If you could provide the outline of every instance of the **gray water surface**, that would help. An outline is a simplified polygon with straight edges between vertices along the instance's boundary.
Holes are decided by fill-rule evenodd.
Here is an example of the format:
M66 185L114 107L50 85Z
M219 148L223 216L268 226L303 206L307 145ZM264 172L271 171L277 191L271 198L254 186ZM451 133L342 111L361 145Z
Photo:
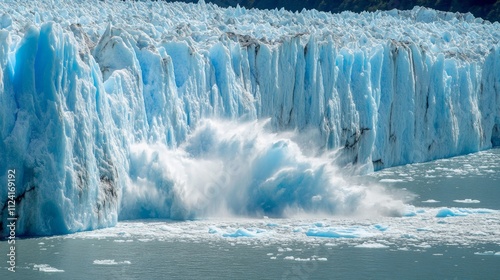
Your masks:
M226 242L213 244L203 243L171 242L140 242L118 243L108 240L56 239L51 240L35 239L23 240L18 247L20 266L16 273L7 273L5 269L0 272L1 279L497 279L500 274L500 256L478 255L473 253L480 251L499 250L499 244L487 244L477 247L465 248L445 246L439 246L420 251L405 251L386 249L370 249L347 247L327 247L311 248L302 243L289 245L292 250L284 255L307 258L313 254L327 256L328 261L300 261L288 260L281 256L273 261L267 254L277 250L269 246L250 246L242 245L232 246ZM65 272L42 272L33 268L35 264L47 264ZM95 260L115 259L116 265L97 265ZM39 246L40 241L45 242L43 246Z

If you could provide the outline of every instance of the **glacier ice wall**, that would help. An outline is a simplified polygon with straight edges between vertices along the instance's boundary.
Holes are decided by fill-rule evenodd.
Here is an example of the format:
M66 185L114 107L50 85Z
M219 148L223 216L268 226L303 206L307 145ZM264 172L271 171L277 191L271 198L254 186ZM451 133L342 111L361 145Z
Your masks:
M0 33L0 182L7 182L7 169L16 169L16 209L18 217L18 234L37 235L65 233L111 226L120 218L192 218L223 205L230 214L270 214L280 216L291 209L314 210L345 214L388 199L381 194L372 194L335 177L334 168L316 157L306 156L289 140L253 133L265 127L253 121L270 119L268 133L293 131L297 134L307 134L316 148L316 155L342 166L352 166L360 172L474 152L500 145L500 24L481 21L469 15L444 13L422 8L405 11L330 14L311 11L292 13L282 10L265 11L236 8L222 9L210 4L172 4L157 2L81 1L1 2ZM7 188L0 188L1 228L6 233ZM206 119L238 121L245 130L230 124ZM211 182L218 182L217 195L212 194Z

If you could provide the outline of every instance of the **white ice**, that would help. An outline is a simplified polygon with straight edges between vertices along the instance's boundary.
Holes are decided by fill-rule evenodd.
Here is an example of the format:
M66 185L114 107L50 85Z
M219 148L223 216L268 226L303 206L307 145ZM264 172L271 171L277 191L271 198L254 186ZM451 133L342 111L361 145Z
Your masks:
M131 264L131 262L129 261L122 261L118 262L113 259L106 259L104 260L95 260L94 259L93 264L98 265L114 265L127 264Z
M355 247L367 249L406 250L423 250L437 246L477 246L500 243L500 211L485 209L459 208L446 208L448 212L465 214L446 217L439 217L438 213L442 212L444 208L423 208L424 211L415 210L416 215L411 217L383 217L362 219L358 218L334 217L321 219L322 225L316 219L307 217L288 219L248 219L238 218L198 220L179 223L170 221L139 221L119 222L116 227L52 238L63 238L121 240L124 232L129 236L127 240L134 241L142 240L168 242L195 242L237 244L243 246L263 246L276 249L265 255L272 259L290 257L317 259L317 256L304 256L300 249L305 249L321 245L325 248L334 250L339 246ZM168 231L162 229L166 226L176 229ZM292 244L303 244L298 249ZM278 226L267 226L271 222Z
M32 268L41 272L54 273L64 272L64 270L62 270L49 266L51 265L45 264L35 264Z
M453 201L457 203L472 204L476 204L481 202L479 200L471 199L464 199L462 200L455 200Z

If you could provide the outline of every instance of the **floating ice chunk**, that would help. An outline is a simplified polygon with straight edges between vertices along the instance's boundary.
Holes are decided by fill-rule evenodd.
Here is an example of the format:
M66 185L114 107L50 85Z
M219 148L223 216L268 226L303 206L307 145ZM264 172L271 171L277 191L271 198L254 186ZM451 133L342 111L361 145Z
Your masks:
M489 214L497 212L497 210L487 209L481 208L477 208L479 209L474 209L470 211L477 214Z
M394 183L401 182L405 182L405 180L399 179L382 179L378 182L385 183Z
M327 227L328 225L326 223L322 222L318 222L314 223L314 226L319 227Z
M460 208L457 209L453 208L454 209L448 208L441 208L443 209L439 210L436 216L440 218L445 217L466 216L470 214L489 214L497 212L496 210L481 208L476 209Z
M489 255L487 256L491 255L495 255L496 253L493 251L487 251L483 252L476 252L473 254L478 255L485 255L483 256ZM499 253L500 253L500 252L496 252Z
M291 248L285 248L279 247L278 250L278 252L286 252L284 251L289 252L293 251L293 249Z
M355 246L357 248L363 248L378 249L389 248L389 246L383 244L370 242L366 242Z
M306 233L307 236L314 237L336 238L359 238L360 234L353 230L345 229L329 229L325 230L309 229Z
M401 238L410 239L418 239L415 235L407 233L404 234L403 235L402 233Z
M414 245L415 247L429 249L427 248L432 248L432 246L430 244L426 243L422 243L420 244Z
M439 203L440 201L432 199L427 200L421 202L423 203Z
M219 232L219 229L214 227L210 227L208 231L210 234L214 234Z
M406 212L402 215L405 217L413 217L417 215L417 213L413 211L410 211Z
M35 264L33 268L42 272L54 273L55 272L64 272L64 270L60 270L56 268L52 267L47 264Z
M104 260L95 260L94 259L93 264L98 265L114 265L127 264L131 264L131 262L129 261L125 261L117 262L113 259L106 259Z
M403 213L403 216L406 217L413 217L419 214L423 213L422 210L423 209L417 209L413 206L407 206Z
M232 233L226 233L221 236L226 237L230 237L234 238L243 237L254 237L255 235L255 233L248 231L250 230L243 229L239 229Z
M472 204L476 204L481 202L479 200L469 199L464 199L462 200L453 200L454 202L459 203Z
M385 231L390 227L386 225L376 224L378 225L373 226L380 231L384 232Z
M441 218L447 217L466 216L469 214L467 213L465 213L459 210L456 210L448 208L442 208L441 211L440 209L436 215L436 217Z

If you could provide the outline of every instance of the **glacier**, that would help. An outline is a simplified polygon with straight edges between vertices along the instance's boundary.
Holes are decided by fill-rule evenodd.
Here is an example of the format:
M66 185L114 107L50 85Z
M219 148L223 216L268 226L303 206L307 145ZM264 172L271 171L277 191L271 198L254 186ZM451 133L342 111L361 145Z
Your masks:
M41 235L62 234L113 226L120 219L166 218L171 219L193 219L207 215L266 215L279 217L301 212L345 215L371 212L397 216L403 204L378 186L362 186L341 175L346 168L358 174L394 166L455 156L500 146L500 24L487 22L468 14L452 14L419 7L409 11L334 14L305 10L297 14L282 10L249 10L240 7L223 9L201 1L197 4L123 1L4 1L0 3L0 182L7 183L8 169L16 172L16 211L18 235ZM7 237L7 187L0 188L1 232Z

